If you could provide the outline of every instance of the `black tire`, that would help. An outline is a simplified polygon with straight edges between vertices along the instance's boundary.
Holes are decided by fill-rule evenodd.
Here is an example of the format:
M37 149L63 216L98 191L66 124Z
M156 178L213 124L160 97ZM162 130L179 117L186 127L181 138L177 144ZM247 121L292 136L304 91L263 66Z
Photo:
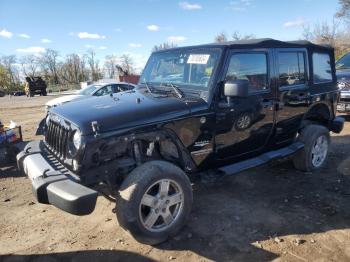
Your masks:
M320 168L324 166L327 160L330 143L330 138L329 131L326 127L319 125L312 124L307 126L303 128L297 140L304 143L305 147L294 155L293 161L295 168L302 171L309 172ZM313 155L312 151L316 143L317 139L322 136L326 137L327 147L325 158L320 165L315 166L312 161Z
M189 215L191 210L193 198L191 184L185 173L178 167L168 162L162 161L150 161L136 168L126 177L121 186L117 195L116 206L116 213L119 224L126 230L130 232L133 237L138 241L144 244L155 245L165 241L170 237L176 235L183 226ZM183 194L183 198L180 210L174 221L167 226L167 228L161 231L155 232L148 229L144 226L141 220L141 200L148 189L157 182L157 181L168 179L177 183L181 189Z

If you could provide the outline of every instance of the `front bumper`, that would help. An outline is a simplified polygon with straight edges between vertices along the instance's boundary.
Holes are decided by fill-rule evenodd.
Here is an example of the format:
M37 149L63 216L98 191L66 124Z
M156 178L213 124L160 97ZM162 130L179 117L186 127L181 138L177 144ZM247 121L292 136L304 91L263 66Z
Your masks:
M70 175L70 171L66 169L56 160L50 154L42 141L34 141L29 143L28 143L24 150L17 155L17 160L18 168L24 172L31 181L34 195L39 203L52 204L58 208L75 215L84 215L89 214L95 209L98 192L80 184Z
M341 91L339 101L337 105L337 111L339 112L346 113L350 113L350 91Z
M329 123L329 127L330 131L337 133L339 133L343 130L344 126L345 119L342 117L336 117L331 121Z

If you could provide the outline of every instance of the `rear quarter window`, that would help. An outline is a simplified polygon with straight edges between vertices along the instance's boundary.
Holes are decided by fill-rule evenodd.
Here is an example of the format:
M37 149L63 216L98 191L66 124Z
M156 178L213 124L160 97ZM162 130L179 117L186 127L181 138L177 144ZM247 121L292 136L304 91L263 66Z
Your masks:
M331 64L331 60L329 54L325 53L313 53L312 57L313 63L313 75L314 81L313 81L315 84L331 82L333 81L332 74Z

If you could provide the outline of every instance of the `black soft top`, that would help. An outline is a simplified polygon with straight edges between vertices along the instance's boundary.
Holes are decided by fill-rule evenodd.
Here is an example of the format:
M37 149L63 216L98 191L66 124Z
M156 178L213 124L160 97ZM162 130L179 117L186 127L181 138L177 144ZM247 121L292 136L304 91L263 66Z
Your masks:
M252 39L246 40L230 41L218 43L214 43L194 46L189 46L199 48L201 47L205 48L218 47L241 48L306 48L310 50L313 50L329 52L333 52L335 50L331 46L325 45L317 45L308 41L304 40L290 41L282 41L269 38L265 38L261 39ZM186 48L190 47L180 47L178 48L172 48L172 50L177 49ZM163 52L168 50L156 51L159 52Z

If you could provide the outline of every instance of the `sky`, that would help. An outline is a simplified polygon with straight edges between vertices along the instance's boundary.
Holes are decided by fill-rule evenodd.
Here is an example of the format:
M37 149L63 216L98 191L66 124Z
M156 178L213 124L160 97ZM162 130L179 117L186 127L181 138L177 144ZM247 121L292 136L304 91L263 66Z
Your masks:
M252 34L257 38L269 37L281 40L296 40L302 37L303 26L325 21L331 21L338 8L338 0L198 0L129 0L125 1L111 0L55 0L0 0L0 56L13 54L20 56L31 54L39 54L49 48L57 50L61 56L73 53L83 54L89 49L93 49L101 60L108 54L120 55L124 53L130 54L137 68L142 68L151 52L154 45L158 45L164 42L172 42L179 46L193 45L213 42L214 36L223 31L229 35L236 31L242 34Z

